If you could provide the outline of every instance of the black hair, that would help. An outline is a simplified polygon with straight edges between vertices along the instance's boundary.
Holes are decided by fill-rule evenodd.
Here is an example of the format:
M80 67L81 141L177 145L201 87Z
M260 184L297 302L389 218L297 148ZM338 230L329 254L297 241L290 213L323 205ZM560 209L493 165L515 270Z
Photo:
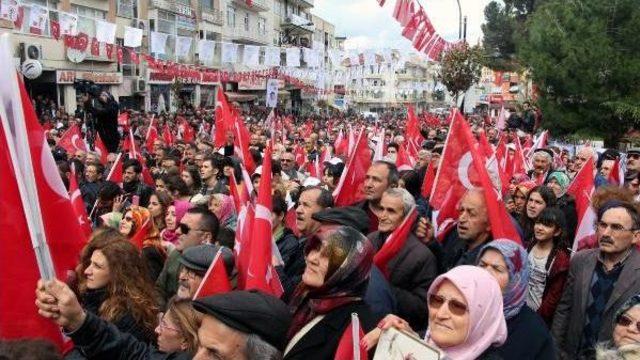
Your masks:
M102 201L112 201L116 197L122 194L123 192L119 185L114 182L110 181L103 181L100 186L98 194L98 198Z
M168 191L171 193L177 192L179 196L191 196L191 191L184 180L178 175L177 175L167 177L165 183Z
M399 150L399 146L398 144L394 142L390 142L387 146L387 150L389 148L395 148L397 152Z
M133 169L136 174L140 174L142 171L142 166L140 162L136 159L128 159L128 160L124 162L123 169L124 170L128 169L129 167L133 167Z
M272 212L279 216L285 214L287 210L287 204L285 200L280 196L276 195L272 195Z
M374 161L372 165L371 166L379 165L383 165L387 167L388 171L387 182L388 180L388 186L391 187L396 186L398 183L399 177L399 173L397 168L396 165L390 162L382 160L377 160L379 161Z
M312 190L316 190L321 191L316 202L320 207L325 208L330 208L334 206L334 202L333 197L331 192L323 187L319 186L308 186L303 188L300 192L300 198L303 192Z
M218 232L215 238L218 243L222 246L224 246L228 248L233 249L233 248L235 244L235 231L227 227L223 227L225 226L219 228Z
M606 202L598 209L597 216L598 221L601 220L605 212L611 209L616 208L621 208L625 209L627 213L630 217L632 221L632 230L640 230L640 213L636 207L631 203L618 200L610 200Z
M202 205L198 205L187 210L187 213L197 215L201 215L200 225L200 229L204 231L210 232L214 237L218 234L220 226L219 221L215 214L209 210L206 206Z
M334 182L338 180L340 177L343 171L345 166L344 163L339 163L335 164L325 163L324 173L326 173L334 178Z
M188 172L191 176L193 180L193 189L195 190L199 190L202 185L202 181L199 170L197 167L198 166L190 165L183 170Z
M567 236L568 234L565 215L561 209L556 206L553 206L544 208L534 223L539 223L548 226L552 226L560 230L560 234L552 238L553 246L545 264L545 269L548 270L551 266L558 251L563 251L567 252L569 245ZM537 241L534 236L531 241L528 248L529 251L536 245Z
M416 199L420 198L421 194L420 195L421 189L421 183L419 174L414 170L406 170L401 172L400 173L400 177L404 183L404 188Z

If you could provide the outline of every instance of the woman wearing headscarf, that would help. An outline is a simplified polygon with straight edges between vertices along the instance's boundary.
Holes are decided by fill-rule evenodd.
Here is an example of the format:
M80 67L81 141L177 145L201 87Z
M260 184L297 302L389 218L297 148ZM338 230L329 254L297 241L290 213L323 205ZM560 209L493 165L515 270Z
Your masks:
M369 306L364 303L363 299L368 285L374 252L372 245L359 231L347 226L339 226L321 232L308 240L305 249L306 268L302 276L302 281L296 289L289 304L293 313L293 320L288 332L288 342L284 354L284 360L298 359L309 360L334 358L340 338L351 322L351 314L356 313L365 332L370 331L375 325Z
M428 309L429 325L425 339L429 344L443 351L445 359L460 360L468 360L479 359L483 360L496 359L502 359L497 353L497 346L503 345L507 337L507 326L502 312L503 301L499 286L493 277L487 272L475 266L461 265L436 278L431 285L428 291ZM413 332L406 321L394 315L389 315L379 323L377 328L366 335L363 340L369 350L373 348L377 342L382 331L394 326L404 331Z
M572 196L566 193L571 182L568 175L565 172L555 171L550 173L547 179L547 187L551 188L556 197L556 206L564 213L565 217L566 232L567 238L572 240L574 239L577 226L577 214L575 200Z
M165 220L166 227L161 233L161 237L163 241L173 244L178 240L179 235L175 232L181 220L189 209L193 206L191 202L179 200L175 200L172 205L168 206L166 215Z
M166 257L166 251L162 245L159 232L154 223L153 219L149 210L140 206L133 205L125 213L120 223L119 230L121 234L125 236L142 251L142 257L145 261L148 268L151 279L155 282L163 268Z
M553 342L550 333L541 317L525 305L529 276L529 269L526 250L516 242L506 239L498 239L487 244L480 251L477 265L486 270L496 279L503 295L503 313L507 323L508 335L506 342L496 350L504 359L555 359L555 352Z
M627 300L616 313L616 323L613 332L611 341L599 344L595 347L596 357L597 360L631 360L640 358L640 293Z
M219 193L211 195L208 206L211 211L215 214L219 221L221 227L225 227L235 231L237 218L235 211L235 206L233 202L233 198L231 196Z

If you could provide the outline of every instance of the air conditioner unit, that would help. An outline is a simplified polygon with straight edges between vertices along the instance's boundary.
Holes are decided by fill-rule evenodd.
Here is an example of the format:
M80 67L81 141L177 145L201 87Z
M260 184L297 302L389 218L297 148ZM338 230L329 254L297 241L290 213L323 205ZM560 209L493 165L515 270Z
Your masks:
M136 78L133 80L132 89L133 87L133 92L139 93L147 91L146 90L146 82L144 79L140 78Z
M20 48L21 60L24 61L28 59L41 60L43 59L42 45L29 43L20 43Z
M145 31L149 30L149 24L148 20L137 19L133 19L132 22L132 27L133 27L144 30Z

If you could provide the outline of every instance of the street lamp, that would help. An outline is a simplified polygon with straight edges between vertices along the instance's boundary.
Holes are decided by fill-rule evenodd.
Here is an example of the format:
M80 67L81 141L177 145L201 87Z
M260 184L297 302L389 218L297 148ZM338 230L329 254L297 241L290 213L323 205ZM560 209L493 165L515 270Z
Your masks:
M459 39L462 39L462 14L460 0L457 0L457 2L459 13Z

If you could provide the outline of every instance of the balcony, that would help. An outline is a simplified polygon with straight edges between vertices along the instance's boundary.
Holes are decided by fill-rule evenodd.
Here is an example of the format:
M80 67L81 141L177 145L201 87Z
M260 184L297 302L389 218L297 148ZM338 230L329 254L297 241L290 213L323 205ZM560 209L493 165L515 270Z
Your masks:
M243 24L237 24L236 27L229 29L231 30L230 34L234 42L245 44L266 45L271 44L272 39L269 34L266 30L263 32L258 30L258 28L250 27L246 29Z
M257 12L265 12L270 10L270 8L266 2L266 0L252 0L252 4L250 7L247 3L247 0L233 0L233 3L239 7L245 9Z
M304 17L297 15L293 14L289 14L282 20L281 26L283 29L288 30L293 33L308 33L313 34L315 31L315 27L312 21Z
M303 8L310 8L314 7L314 0L293 0L289 2L294 6L297 5Z
M224 12L220 10L216 9L213 9L201 8L201 17L202 21L208 22L216 25L223 26L224 24Z
M151 8L155 8L170 11L182 15L189 17L194 16L193 12L194 12L190 5L179 3L175 1L161 0L151 0L150 2Z

